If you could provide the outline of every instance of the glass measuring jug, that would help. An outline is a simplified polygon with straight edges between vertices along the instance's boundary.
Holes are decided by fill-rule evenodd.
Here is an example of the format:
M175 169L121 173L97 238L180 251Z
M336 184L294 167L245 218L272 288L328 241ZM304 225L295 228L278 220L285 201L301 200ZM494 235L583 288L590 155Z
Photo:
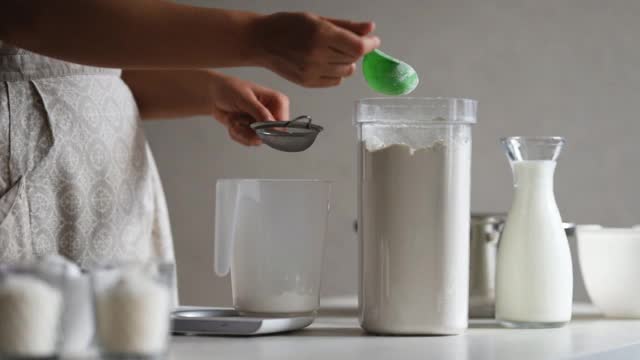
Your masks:
M378 98L361 100L356 103L355 121L358 128L359 149L358 154L358 183L359 291L359 309L361 326L369 332L387 334L458 334L467 327L468 302L470 194L471 127L476 121L476 101L467 99L437 98Z
M312 314L319 308L319 296L323 255L329 208L330 181L316 180L225 179L218 181L216 193L215 248L215 270L217 275L224 276L231 271L233 306L240 312L258 314Z
M496 276L496 319L505 326L533 328L562 326L571 319L573 285L571 256L566 234L554 194L553 181L557 158L565 142L562 137L511 137L501 139L513 171L515 189L512 206L507 218L498 249Z

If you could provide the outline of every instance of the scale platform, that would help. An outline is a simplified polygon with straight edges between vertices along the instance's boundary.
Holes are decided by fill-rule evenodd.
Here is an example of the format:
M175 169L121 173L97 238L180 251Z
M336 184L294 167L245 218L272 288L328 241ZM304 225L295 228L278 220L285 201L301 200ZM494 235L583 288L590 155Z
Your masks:
M172 313L173 333L177 335L205 335L228 336L248 336L263 335L287 332L303 329L311 324L314 320L314 316L310 315L306 316L278 317L266 317L246 316L233 309L229 308L195 307L180 307Z

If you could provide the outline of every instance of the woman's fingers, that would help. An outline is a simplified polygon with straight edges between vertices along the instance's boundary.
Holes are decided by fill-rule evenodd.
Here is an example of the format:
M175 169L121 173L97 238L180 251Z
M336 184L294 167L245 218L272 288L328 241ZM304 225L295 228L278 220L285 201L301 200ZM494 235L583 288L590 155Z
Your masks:
M346 77L350 76L354 73L356 68L356 63L350 64L328 64L327 68L323 71L321 76L328 77Z
M374 23L357 23L344 20L328 19L330 29L325 39L326 43L326 47L322 55L326 63L316 65L316 78L309 81L305 85L311 87L320 87L335 86L340 84L343 78L350 76L355 72L356 67L355 62L365 54L370 52L380 46L380 40L377 36L371 35L363 35L373 31Z
M333 45L329 45L326 51L325 59L326 59L328 63L336 63L347 64L356 62L359 58L353 56L345 53L341 50L337 48Z
M241 144L246 146L250 146L250 141L245 137L240 135L234 127L230 127L228 130L229 136L235 141Z
M337 26L345 29L355 33L362 36L369 34L375 30L375 24L372 22L356 22L348 20L322 17L327 21Z
M253 130L249 127L250 122L240 121L233 121L228 129L230 137L237 142L246 146L256 146L262 144L259 138Z
M260 139L254 139L247 137L243 135L230 130L229 132L229 136L235 141L240 144L246 146L257 146L261 145L261 143Z
M290 105L289 98L284 94L277 91L259 86L256 86L255 91L257 99L270 111L273 116L275 120L288 120L290 117Z
M343 79L344 78L338 77L324 76L320 78L321 84L321 86L336 86L341 84Z
M343 79L352 75L356 71L356 66L353 62L349 64L317 64L317 73L306 82L305 86L314 88L319 87L335 86L340 84Z
M341 19L325 18L309 13L277 13L265 16L256 23L254 32L258 39L256 43L264 47L263 53L269 55L264 58L266 67L286 79L305 87L317 87L328 83L332 84L339 83L339 79L329 80L325 78L347 77L354 72L351 64L356 62L365 54L380 46L380 39L371 33L375 28L374 22L358 22Z
M260 145L261 141L255 132L250 126L255 121L252 116L236 114L227 118L226 124L230 137L235 141L246 146L253 146Z
M260 102L260 101L252 92L252 96L250 98L246 99L246 103L244 107L244 111L253 118L253 121L271 121L275 120L274 116L268 108Z
M342 82L343 78L341 77L322 76L308 86L314 88L326 87L330 87L340 85Z
M354 60L358 58L380 46L380 40L377 36L371 35L363 36L359 36L348 30L337 27L336 26L329 40L329 46L348 57Z

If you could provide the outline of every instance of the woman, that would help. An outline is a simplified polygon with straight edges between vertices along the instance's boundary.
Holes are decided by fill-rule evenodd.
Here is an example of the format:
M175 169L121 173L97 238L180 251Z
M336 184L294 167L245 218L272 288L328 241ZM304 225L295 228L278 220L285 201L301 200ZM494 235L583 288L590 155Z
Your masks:
M353 73L356 60L379 45L379 39L372 35L373 23L330 19L303 13L278 13L266 16L247 12L191 7L160 0L3 0L0 4L0 168L0 262L19 261L51 253L60 253L86 268L103 261L157 258L173 261L173 249L164 197L157 170L138 121L143 119L210 114L225 126L231 138L244 145L259 145L259 140L248 125L253 121L289 118L288 98L277 91L201 68L241 66L262 66L295 83L309 87L334 86Z

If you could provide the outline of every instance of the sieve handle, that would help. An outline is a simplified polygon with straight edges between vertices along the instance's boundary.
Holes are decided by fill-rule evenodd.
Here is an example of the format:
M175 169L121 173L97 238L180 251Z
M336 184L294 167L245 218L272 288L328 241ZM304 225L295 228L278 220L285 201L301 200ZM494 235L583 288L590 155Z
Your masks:
M309 129L312 121L312 119L310 116L306 115L301 115L289 121L285 124L285 127L288 126L293 123L298 121L307 120L306 127Z

